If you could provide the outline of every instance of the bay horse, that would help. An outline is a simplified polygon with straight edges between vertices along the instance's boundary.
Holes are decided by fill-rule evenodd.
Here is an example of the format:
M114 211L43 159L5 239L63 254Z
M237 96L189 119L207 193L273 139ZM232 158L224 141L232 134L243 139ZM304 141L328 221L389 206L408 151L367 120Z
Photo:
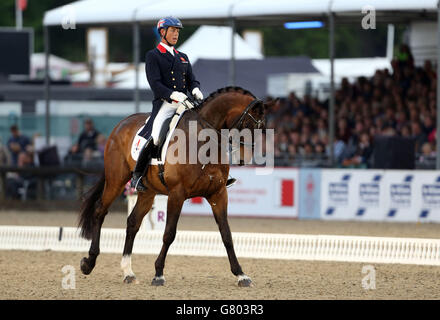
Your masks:
M134 208L127 219L126 237L121 264L124 274L124 283L136 282L136 277L131 268L131 256L134 240L144 217L151 209L156 194L168 195L166 223L161 251L155 262L155 276L151 283L156 286L164 285L165 281L163 274L167 252L175 237L178 220L185 200L194 197L204 197L210 204L228 256L232 273L238 278L238 285L242 287L250 286L253 282L242 270L235 253L230 229L227 219L228 195L226 185L229 173L229 164L223 164L219 161L215 164L173 164L166 161L170 148L168 148L164 166L164 178L166 185L158 178L158 166L150 165L142 180L148 191L138 193L138 198ZM89 255L81 260L80 266L83 274L90 274L94 267L100 251L99 247L101 228L109 207L122 192L130 177L135 164L130 152L133 139L137 132L145 123L148 114L137 113L121 120L111 133L105 146L104 161L104 171L99 180L86 194L80 211L79 224L82 237L91 240ZM197 132L209 125L217 130L220 137L220 129L254 129L264 123L265 114L268 106L248 91L238 87L225 87L209 95L198 107L185 111L176 127L188 133L189 121L197 121ZM173 145L173 136L169 144Z

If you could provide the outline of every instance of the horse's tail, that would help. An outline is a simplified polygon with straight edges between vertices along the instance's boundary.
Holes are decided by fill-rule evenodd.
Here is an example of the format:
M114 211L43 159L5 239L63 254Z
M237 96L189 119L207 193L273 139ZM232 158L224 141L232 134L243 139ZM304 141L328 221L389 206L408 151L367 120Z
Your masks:
M99 180L84 196L80 212L79 225L77 226L81 228L80 236L84 238L89 240L92 238L94 225L96 221L94 215L96 208L101 204L101 199L105 184L105 175L104 171L101 175Z

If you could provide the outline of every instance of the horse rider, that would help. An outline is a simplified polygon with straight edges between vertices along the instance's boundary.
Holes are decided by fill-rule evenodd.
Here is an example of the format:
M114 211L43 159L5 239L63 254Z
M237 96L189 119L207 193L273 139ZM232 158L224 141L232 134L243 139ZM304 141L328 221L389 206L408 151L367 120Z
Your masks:
M192 67L186 54L178 51L174 48L178 40L180 30L184 28L181 22L178 18L170 16L159 20L157 24L157 30L161 38L161 41L156 48L147 52L146 57L146 71L147 79L154 94L153 109L149 121L153 121L152 124L151 135L140 152L133 174L130 186L138 191L146 191L146 187L142 183L142 176L146 169L153 155L157 153L159 145L159 136L161 131L162 125L169 117L173 116L180 103L188 99L187 93L189 92L198 100L203 100L203 95L199 88L201 84L196 79L192 71ZM233 184L236 179L229 179L228 183Z

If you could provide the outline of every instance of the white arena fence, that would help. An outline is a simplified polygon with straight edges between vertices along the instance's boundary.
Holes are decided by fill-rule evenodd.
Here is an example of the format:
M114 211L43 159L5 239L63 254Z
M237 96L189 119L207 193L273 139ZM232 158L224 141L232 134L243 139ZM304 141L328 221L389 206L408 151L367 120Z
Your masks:
M247 258L270 259L307 260L355 262L412 264L427 265L440 265L440 239L396 238L348 236L279 234L260 233L233 233L234 246L238 257ZM91 241L80 238L78 229L70 227L1 226L0 227L0 250L30 250L43 251L47 250L71 252L88 252ZM225 257L226 253L219 232L185 231L178 231L176 238L169 251L169 254L195 256ZM133 254L158 254L162 245L162 239L163 231L151 230L137 233L133 250ZM101 253L122 253L125 239L125 229L117 229L103 228L101 235Z

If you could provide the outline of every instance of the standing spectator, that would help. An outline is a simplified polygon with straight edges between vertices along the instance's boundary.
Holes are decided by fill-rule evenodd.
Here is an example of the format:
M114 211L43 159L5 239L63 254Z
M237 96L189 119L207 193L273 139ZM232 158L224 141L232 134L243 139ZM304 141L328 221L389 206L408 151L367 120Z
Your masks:
M18 157L21 152L26 152L28 147L31 146L31 142L29 138L21 134L19 130L17 125L12 125L10 128L11 136L8 141L7 146L8 144L8 150L10 151L12 160L12 164L13 166L17 166L18 162Z

